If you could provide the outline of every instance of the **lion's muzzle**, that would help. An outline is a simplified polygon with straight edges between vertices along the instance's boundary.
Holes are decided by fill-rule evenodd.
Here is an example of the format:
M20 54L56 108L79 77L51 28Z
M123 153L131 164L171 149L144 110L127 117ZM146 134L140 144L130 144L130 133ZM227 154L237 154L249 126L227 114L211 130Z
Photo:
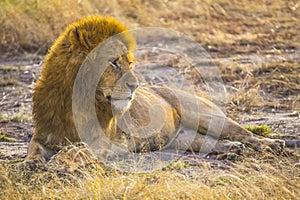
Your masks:
M129 70L131 71L126 72L117 82L116 86L115 86L111 95L112 96L107 96L107 98L111 103L113 112L118 113L122 113L128 109L130 108L131 102L134 98L134 95L136 90L138 86L138 81L133 72L133 71Z

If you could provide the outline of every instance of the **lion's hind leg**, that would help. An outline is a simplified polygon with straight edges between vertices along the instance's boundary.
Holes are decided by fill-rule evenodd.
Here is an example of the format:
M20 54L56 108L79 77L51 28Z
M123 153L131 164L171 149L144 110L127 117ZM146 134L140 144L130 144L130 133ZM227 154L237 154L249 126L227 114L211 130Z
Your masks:
M226 117L223 129L220 136L220 139L227 139L241 142L246 145L252 146L254 149L259 150L266 150L274 152L278 152L282 151L285 146L285 144L284 140L268 138L253 134L253 133L245 129L240 125L232 120Z
M198 133L197 132L187 128L181 128L180 132L179 133L176 138L172 141L169 147L170 148L175 149L179 152L183 152L188 151L193 152L204 155L204 156L212 153L215 154L232 153L239 154L243 151L244 147L242 143L234 141L224 140L219 140L213 137L207 135L203 135Z
M190 94L185 91L161 87L151 87L155 92L167 100L176 110L179 113L182 126L192 129L197 129L199 134L207 135L215 139L235 141L248 145L258 150L268 150L277 152L282 150L286 143L283 140L266 138L255 135L251 132L245 129L237 123L227 117L219 107L211 101L207 99L194 95ZM193 145L200 144L204 144L201 142L192 143ZM201 136L196 136L196 138L201 138ZM195 150L199 148L191 148Z

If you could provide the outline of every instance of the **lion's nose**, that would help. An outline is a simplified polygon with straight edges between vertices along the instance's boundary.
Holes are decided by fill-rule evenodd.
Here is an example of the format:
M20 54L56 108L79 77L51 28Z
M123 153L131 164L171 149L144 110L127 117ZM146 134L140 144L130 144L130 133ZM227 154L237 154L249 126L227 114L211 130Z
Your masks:
M127 87L129 88L131 92L134 92L135 90L138 86L139 85L135 84L126 83Z

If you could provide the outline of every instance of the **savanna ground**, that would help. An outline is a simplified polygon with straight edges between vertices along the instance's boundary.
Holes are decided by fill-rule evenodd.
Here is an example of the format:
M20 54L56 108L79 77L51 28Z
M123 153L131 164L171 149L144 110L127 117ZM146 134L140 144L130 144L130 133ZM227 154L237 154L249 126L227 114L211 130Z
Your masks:
M7 0L0 2L0 153L0 199L123 199L296 199L300 198L300 178L299 149L287 149L278 155L271 152L258 152L247 147L241 155L219 155L215 158L200 158L191 154L171 163L162 169L148 173L128 173L109 168L97 162L74 170L58 171L53 168L31 170L16 170L12 164L21 161L24 157L33 129L31 112L32 106L32 90L40 72L43 58L48 48L66 25L84 16L92 14L113 15L131 29L150 26L167 28L181 32L201 44L211 56L222 73L222 77L227 89L226 114L242 124L251 125L260 125L264 128L261 134L269 137L296 140L300 138L300 2L295 0L287 1L268 1L224 0L186 1L182 0L172 1L144 1L140 0L126 1L115 0L111 1L75 1L25 0L21 1Z

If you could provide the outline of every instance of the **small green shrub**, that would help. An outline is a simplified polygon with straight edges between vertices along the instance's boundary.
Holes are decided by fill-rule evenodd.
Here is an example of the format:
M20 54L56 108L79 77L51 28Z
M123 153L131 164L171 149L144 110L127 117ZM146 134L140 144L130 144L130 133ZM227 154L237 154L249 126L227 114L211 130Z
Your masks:
M263 136L268 136L272 133L271 128L267 125L244 125L244 127L245 129L250 131L258 135Z

